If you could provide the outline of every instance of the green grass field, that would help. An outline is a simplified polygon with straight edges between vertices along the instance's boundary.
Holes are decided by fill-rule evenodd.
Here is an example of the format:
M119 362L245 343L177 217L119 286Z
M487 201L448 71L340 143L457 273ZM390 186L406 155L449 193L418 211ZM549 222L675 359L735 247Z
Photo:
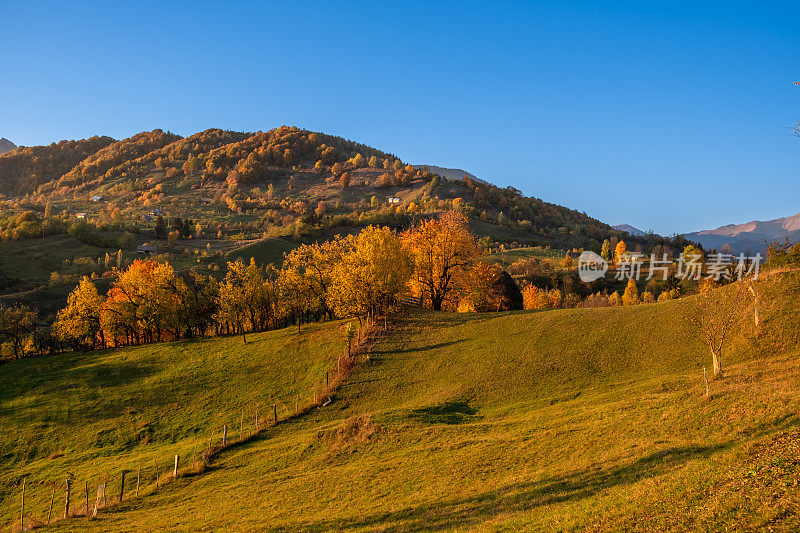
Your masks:
M798 275L793 273L765 277L758 285L763 294L762 327L758 337L738 332L727 356L728 376L711 382L712 399L704 398L703 367L711 361L684 319L693 306L693 298L631 307L465 315L415 311L398 320L395 332L382 340L343 385L330 405L269 429L254 440L221 453L205 474L181 478L156 492L101 513L97 521L74 520L57 523L52 530L417 530L439 529L518 530L797 530L800 470L798 328ZM11 481L28 472L39 492L46 492L46 482L82 457L92 462L91 473L122 468L121 453L162 457L207 431L208 412L220 411L230 418L236 415L241 390L254 402L264 389L296 391L295 383L261 375L286 358L294 337L291 329L261 335L251 346L283 344L283 351L264 350L256 364L235 339L218 339L12 363L0 367L4 383L14 384L0 399L3 426L24 435L9 449L35 447L36 453L3 452L3 521L10 524L19 495ZM157 426L149 443L132 441L130 426L137 416ZM306 331L336 353L335 324L313 326ZM108 377L98 381L93 366L112 364L146 369L101 373ZM318 374L324 363L292 362L297 376ZM106 447L95 448L109 428L119 437ZM37 497L34 508L46 507L46 498ZM297 357L318 357L312 348ZM64 450L64 457L49 459L55 450ZM79 385L87 380L93 387L87 391Z
M263 266L271 264L279 268L283 261L284 254L295 248L297 244L279 239L266 238L252 244L238 248L226 254L226 261L234 261L241 258L244 262L249 262L251 257L255 259L258 264Z
M339 321L326 324L304 326L299 338L295 328L249 335L246 346L240 337L202 339L115 350L68 354L8 362L0 366L0 424L6 431L0 442L0 508L9 508L17 496L15 487L20 477L27 475L30 510L40 518L48 500L53 480L59 482L59 491L68 473L72 473L81 487L86 479L96 486L101 476L117 476L122 469L146 468L148 484L154 476L154 458L165 473L174 453L190 458L197 438L201 452L211 431L216 439L223 424L229 424L231 438L237 437L244 408L244 424L251 429L257 403L263 420L271 417L276 403L280 418L294 412L298 398L301 406L313 397L312 384L324 382L325 374L345 348ZM10 517L4 513L0 524L5 524Z
M517 261L529 259L551 259L558 264L565 256L566 252L562 250L541 247L536 245L535 247L523 247L512 249L502 252L498 252L487 254L486 260L492 262L496 262L506 266L510 265Z

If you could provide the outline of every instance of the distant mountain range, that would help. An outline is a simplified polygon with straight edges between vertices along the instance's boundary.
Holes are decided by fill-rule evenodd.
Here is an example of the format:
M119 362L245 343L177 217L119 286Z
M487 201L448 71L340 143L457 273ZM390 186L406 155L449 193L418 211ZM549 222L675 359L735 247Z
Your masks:
M643 231L628 224L619 224L611 227L617 230L627 232L634 236L642 236L647 233Z
M0 138L0 154L2 154L12 150L17 147L14 143L7 139L3 137L4 138Z
M800 241L800 213L793 216L764 221L753 221L742 224L730 224L711 230L706 230L685 234L686 238L699 242L707 249L719 249L726 244L730 245L734 253L753 253L765 251L768 243L776 241L782 241L787 238L791 241Z

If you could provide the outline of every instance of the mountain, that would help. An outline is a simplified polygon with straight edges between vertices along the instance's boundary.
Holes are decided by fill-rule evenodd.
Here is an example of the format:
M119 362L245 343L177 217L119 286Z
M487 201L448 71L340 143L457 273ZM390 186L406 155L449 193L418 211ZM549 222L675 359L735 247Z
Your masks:
M800 213L792 216L765 221L753 221L741 224L730 224L710 230L705 230L685 234L686 238L699 242L707 249L719 249L726 244L731 246L734 253L753 253L765 251L767 244L776 241L782 241L787 238L791 241L800 241Z
M628 224L619 224L611 227L617 230L627 232L631 235L636 236L643 236L647 233Z
M482 179L478 178L474 175L464 170L443 167L432 165L423 165L412 165L416 168L422 170L426 170L439 175L444 178L452 180L457 180L459 181L465 178L465 177L482 184L488 184L488 182Z
M17 147L14 143L7 139L3 137L4 138L0 138L0 154L2 154L17 148Z
M43 213L48 202L64 221L80 213L92 220L113 223L117 230L145 231L154 211L218 229L216 233L255 236L310 237L378 223L402 229L418 219L459 205L471 219L474 232L490 241L567 248L599 249L602 241L615 235L614 228L582 212L525 195L512 187L497 187L463 170L430 165L409 165L390 153L343 138L283 125L269 131L245 132L210 129L184 137L157 128L120 140L102 136L15 149L0 156L0 207L8 208L7 217L24 208ZM628 239L644 246L679 246L668 238L641 236L641 231ZM11 239L15 227L5 229Z

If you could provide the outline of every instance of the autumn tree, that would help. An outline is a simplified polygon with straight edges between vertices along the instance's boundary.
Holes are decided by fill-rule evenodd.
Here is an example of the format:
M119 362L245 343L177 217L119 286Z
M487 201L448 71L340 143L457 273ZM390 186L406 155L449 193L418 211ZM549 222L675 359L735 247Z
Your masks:
M278 283L284 302L299 319L300 314L309 312L317 314L328 315L330 309L326 300L334 265L341 260L341 256L347 246L346 241L337 236L332 240L321 243L303 244L286 254L279 274Z
M405 287L411 273L411 260L400 239L394 231L385 227L368 226L357 235L343 239L345 249L340 260L333 267L331 284L328 290L328 301L338 316L372 317L381 312L385 312L394 302L396 297Z
M627 254L627 248L625 242L621 239L617 244L615 248L614 257L614 263L619 264L623 261Z
M403 236L404 245L411 255L414 268L413 279L414 284L424 297L429 298L433 309L440 310L445 299L453 288L455 280L473 265L481 256L475 237L470 231L466 217L461 213L454 211L447 211L435 219L422 221L418 226L407 231Z
M209 318L213 316L217 309L217 300L219 289L217 280L212 275L206 276L199 273L194 269L192 269L181 279L176 278L170 289L176 293L178 300L178 319L184 330L184 336L189 337L205 334L210 322Z
M103 297L99 294L95 285L88 276L84 276L68 298L67 306L58 312L54 326L54 330L59 339L73 345L76 349L83 348L93 349L99 344L100 348L105 347L105 340L101 320L101 309L103 302Z
M622 301L623 305L635 305L639 303L639 299L638 290L636 283L633 278L630 278L628 282L624 292L622 296Z
M33 331L38 313L26 305L16 304L12 306L6 306L0 303L0 335L11 340L15 358L18 358L23 339Z
M602 244L601 251L601 257L602 257L607 261L611 261L610 242L608 239L605 239Z
M343 189L349 188L351 180L350 176L348 172L344 172L340 177L340 184Z
M217 301L217 310L214 316L217 321L224 324L230 328L228 332L241 334L246 344L246 331L258 331L266 329L275 317L277 305L277 294L275 282L251 258L250 263L246 264L240 260L227 263L227 272L224 280L220 283Z
M174 270L169 264L152 261L135 260L126 271L121 273L111 288L101 310L101 321L105 330L111 334L115 343L120 336L123 343L148 343L162 341L165 334L169 334L174 338L180 338L181 325L178 314L179 304L179 296L173 288L176 283Z
M693 326L711 353L714 373L715 377L722 377L724 372L723 357L724 350L730 341L730 337L746 323L745 317L749 315L747 289L743 283L736 283L726 287L709 291L698 295L692 314L686 319Z
M459 303L459 312L485 312L491 310L488 305L493 288L494 283L502 269L499 265L485 262L479 261L466 273L465 278L464 291L465 295Z

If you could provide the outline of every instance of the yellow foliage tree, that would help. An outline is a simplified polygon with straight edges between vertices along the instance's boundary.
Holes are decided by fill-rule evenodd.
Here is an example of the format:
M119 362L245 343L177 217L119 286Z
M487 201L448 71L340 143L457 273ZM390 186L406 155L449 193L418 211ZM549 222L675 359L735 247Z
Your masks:
M623 305L635 305L639 303L638 289L636 284L633 278L630 278L628 282L625 290L622 297L622 301Z
M627 253L626 243L622 240L620 240L615 249L614 256L614 261L616 265L623 261Z
M69 295L66 307L58 312L54 326L54 330L58 338L73 345L76 349L83 348L93 348L99 343L100 347L105 347L105 341L101 321L100 309L103 303L103 297L98 293L95 284L85 275L80 281L77 287Z
M357 235L343 239L346 249L332 270L332 281L328 291L328 301L338 316L369 317L385 310L395 301L396 297L405 287L411 273L411 260L407 251L403 248L400 238L390 228L369 226Z
M475 237L470 231L466 217L459 212L449 211L435 219L423 221L416 227L406 232L403 236L404 245L411 255L414 267L413 286L420 292L424 299L429 299L433 309L440 310L445 299L453 288L455 283L481 256Z

